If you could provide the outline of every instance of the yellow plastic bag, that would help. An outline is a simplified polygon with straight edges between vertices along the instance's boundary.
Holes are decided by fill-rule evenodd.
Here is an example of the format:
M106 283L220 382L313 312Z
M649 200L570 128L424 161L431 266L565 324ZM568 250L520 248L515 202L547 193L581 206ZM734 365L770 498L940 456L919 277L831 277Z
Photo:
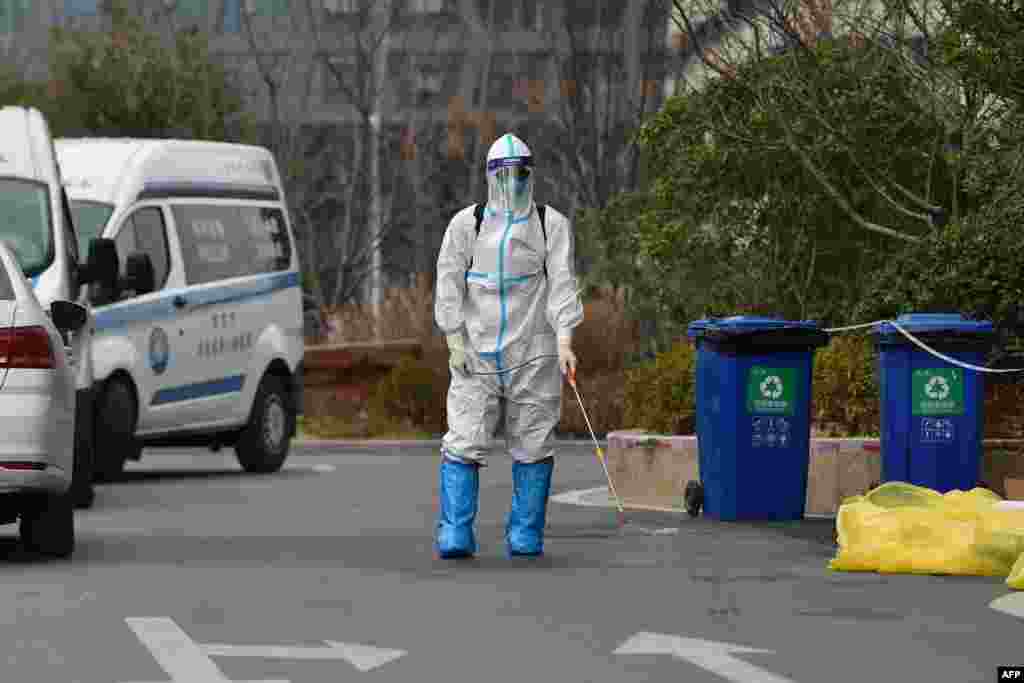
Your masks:
M1011 579L1024 588L1024 564L1018 560L1024 553L1024 510L1001 510L995 506L1002 498L989 490L978 488L968 491L953 491L944 495L932 490L904 483L886 483L862 496L849 499L841 506L836 520L840 549L828 567L838 571L875 571L883 573L942 574L996 576L1007 576L1009 586L1016 587Z
M888 482L868 492L863 498L875 505L885 508L912 507L927 507L941 504L943 495L931 489L901 482Z
M1018 590L1024 590L1024 555L1022 555L1013 566L1006 582L1009 587Z

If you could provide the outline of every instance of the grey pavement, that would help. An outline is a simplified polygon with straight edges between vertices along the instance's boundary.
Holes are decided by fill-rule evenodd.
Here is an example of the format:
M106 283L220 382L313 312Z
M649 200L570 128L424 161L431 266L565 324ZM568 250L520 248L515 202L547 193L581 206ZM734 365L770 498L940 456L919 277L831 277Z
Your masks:
M1009 591L1001 579L832 573L825 567L833 554L831 521L731 524L661 513L627 512L628 526L618 528L614 509L552 503L548 515L547 555L539 560L507 560L501 538L511 492L511 463L497 456L482 472L478 559L459 562L438 561L431 548L437 486L437 450L433 444L298 446L282 473L262 476L242 474L229 451L148 451L120 483L99 486L95 508L78 514L79 548L72 560L53 562L31 557L19 550L14 526L0 528L0 680L15 683L136 683L288 680L294 683L467 681L477 683L661 681L795 683L887 681L994 681L998 665L1019 664L1024 623L987 605ZM589 445L567 445L555 469L554 494L599 488L604 477ZM759 650L732 654L704 640Z

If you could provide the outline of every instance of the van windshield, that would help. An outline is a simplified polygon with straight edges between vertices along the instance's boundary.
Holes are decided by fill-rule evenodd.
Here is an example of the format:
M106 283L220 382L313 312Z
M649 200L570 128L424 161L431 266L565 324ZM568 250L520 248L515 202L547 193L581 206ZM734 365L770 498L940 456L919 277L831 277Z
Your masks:
M91 240L100 236L115 208L113 205L100 202L80 200L70 200L70 206L79 244L79 253L84 255L88 254L88 246Z
M29 180L9 178L0 178L0 239L8 242L26 275L30 277L41 273L53 260L53 242L49 192L45 184Z

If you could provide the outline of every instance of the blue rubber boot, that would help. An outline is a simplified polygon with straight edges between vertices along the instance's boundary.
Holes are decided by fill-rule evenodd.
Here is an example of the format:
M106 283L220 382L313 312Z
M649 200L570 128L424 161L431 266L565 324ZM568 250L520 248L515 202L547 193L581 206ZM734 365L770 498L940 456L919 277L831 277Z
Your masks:
M546 523L546 513L554 462L550 457L536 463L526 464L517 462L513 463L513 478L514 488L511 508L506 529L506 540L509 556L539 556L543 554L544 531Z
M468 464L443 458L440 468L440 512L436 530L436 542L438 553L442 559L464 558L473 556L477 550L474 532L474 526L477 510L479 486L479 466L475 464Z

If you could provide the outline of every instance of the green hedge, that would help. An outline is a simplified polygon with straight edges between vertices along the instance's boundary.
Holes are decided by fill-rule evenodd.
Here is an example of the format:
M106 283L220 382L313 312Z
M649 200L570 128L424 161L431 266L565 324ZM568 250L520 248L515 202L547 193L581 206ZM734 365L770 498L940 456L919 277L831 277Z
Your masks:
M863 436L877 437L880 433L880 414L879 389L876 372L877 355L870 337L866 335L835 335L829 345L818 350L814 360L813 399L813 420L823 434L832 437Z
M690 343L685 340L676 342L670 349L657 355L654 360L626 372L626 380L624 414L624 428L638 428L662 434L695 434L695 417L694 382L695 352Z
M829 345L817 351L814 364L813 401L813 420L821 431L829 436L877 436L879 432L878 386L875 376L875 353L867 336L835 336ZM695 434L694 416L695 394L695 352L689 341L679 341L669 350L658 355L655 359L627 373L623 427L668 434Z
M368 404L369 432L376 436L403 428L416 428L432 433L443 433L446 429L446 396L448 381L446 364L442 369L428 360L405 357L375 387Z

